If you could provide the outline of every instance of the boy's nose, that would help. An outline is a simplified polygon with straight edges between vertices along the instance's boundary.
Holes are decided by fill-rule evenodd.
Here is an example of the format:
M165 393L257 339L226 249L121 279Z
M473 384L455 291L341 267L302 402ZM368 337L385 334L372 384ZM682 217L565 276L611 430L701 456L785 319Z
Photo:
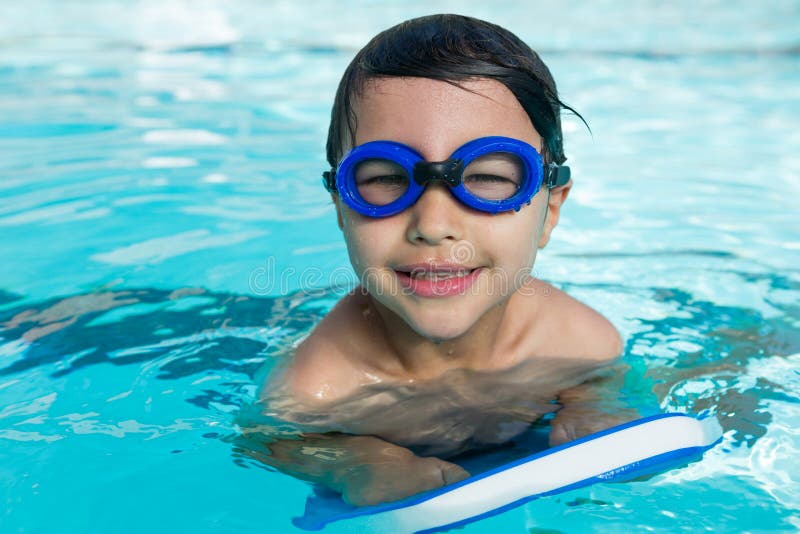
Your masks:
M446 240L463 240L463 227L464 209L459 202L451 193L446 185L438 183L432 183L427 185L421 196L414 205L409 208L410 219L407 234L408 240L414 243L423 243L434 245Z

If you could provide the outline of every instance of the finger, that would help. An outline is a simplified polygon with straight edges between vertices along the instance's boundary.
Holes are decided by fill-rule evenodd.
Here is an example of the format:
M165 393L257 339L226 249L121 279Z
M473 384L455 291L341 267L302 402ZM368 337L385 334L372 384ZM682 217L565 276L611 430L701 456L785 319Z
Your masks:
M549 436L549 444L551 447L563 444L572 441L577 437L573 426L565 423L560 424L553 424Z
M443 462L442 465L442 476L445 486L459 481L469 477L469 473L461 467L455 464Z

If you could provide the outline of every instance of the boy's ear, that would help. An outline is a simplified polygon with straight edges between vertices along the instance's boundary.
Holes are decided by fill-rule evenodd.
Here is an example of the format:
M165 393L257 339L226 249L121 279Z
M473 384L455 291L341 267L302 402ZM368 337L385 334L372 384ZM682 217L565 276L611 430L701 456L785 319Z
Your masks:
M332 200L335 206L337 218L337 222L340 230L343 230L343 222L341 209L339 200L339 196L336 194L331 194Z
M571 179L565 185L549 190L548 204L544 223L537 248L544 248L549 241L551 233L557 224L560 216L560 209L567 197L573 183Z

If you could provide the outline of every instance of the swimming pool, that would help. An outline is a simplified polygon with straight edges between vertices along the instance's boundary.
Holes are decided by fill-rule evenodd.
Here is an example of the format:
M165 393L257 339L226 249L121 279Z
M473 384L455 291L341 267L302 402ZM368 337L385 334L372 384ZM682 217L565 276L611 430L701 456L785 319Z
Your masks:
M254 395L256 370L308 333L350 281L346 255L329 199L320 185L327 120L337 80L355 50L377 31L410 16L443 11L476 15L505 25L541 51L554 73L564 100L588 118L591 135L575 120L566 119L566 147L576 182L552 242L537 259L536 273L605 313L627 337L624 394L634 404L678 411L713 410L726 430L724 442L698 463L640 482L597 486L539 500L464 528L466 532L691 531L797 530L800 526L800 217L796 199L800 191L800 62L796 30L800 17L796 3L632 2L624 10L615 2L541 2L536 8L509 1L473 7L460 2L344 3L206 2L94 2L88 5L54 3L0 7L0 423L0 529L4 532L275 532L292 531L290 519L303 513L308 485L249 463L233 453L234 415Z

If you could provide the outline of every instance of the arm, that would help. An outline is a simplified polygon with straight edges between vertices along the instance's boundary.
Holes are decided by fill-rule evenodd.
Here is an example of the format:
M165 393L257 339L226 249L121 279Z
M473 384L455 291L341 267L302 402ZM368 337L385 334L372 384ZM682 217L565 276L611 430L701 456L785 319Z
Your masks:
M341 494L344 501L357 506L369 505L392 501L452 483L467 477L468 473L457 465L435 458L418 457L409 450L372 436L357 436L341 434L307 434L298 439L281 439L270 442L267 435L255 433L245 433L239 443L239 452L290 475L314 483L321 484Z

